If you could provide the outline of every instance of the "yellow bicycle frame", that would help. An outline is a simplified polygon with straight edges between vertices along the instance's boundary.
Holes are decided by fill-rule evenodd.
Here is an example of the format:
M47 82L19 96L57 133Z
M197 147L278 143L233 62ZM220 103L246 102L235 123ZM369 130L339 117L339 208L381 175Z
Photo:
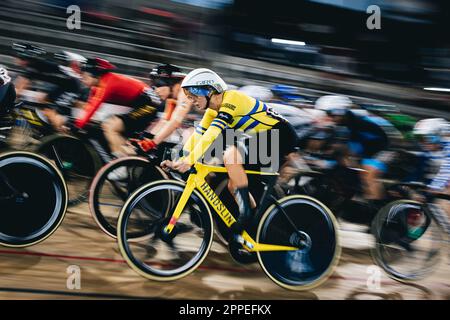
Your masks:
M230 228L236 220L205 180L206 176L210 173L226 173L227 169L224 167L213 166L200 163L196 163L194 166L196 173L191 174L186 182L186 186L168 224L165 229L165 232L171 233L194 189L197 189L204 197L214 209L228 228ZM258 243L245 231L243 231L244 244L244 248L250 252L265 251L285 251L300 250L296 247L284 246ZM247 174L270 175L278 175L278 173L270 173L248 170L244 170Z
M42 122L37 116L34 111L33 111L26 109L22 109L19 111L21 116L27 121L32 124L38 126L43 126Z

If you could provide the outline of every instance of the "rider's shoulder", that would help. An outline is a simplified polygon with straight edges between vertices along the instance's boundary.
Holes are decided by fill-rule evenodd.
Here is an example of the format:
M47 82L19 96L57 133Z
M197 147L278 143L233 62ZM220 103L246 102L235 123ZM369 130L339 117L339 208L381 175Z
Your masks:
M230 104L235 106L238 107L242 105L246 105L249 101L255 101L255 99L249 96L242 92L235 90L226 90L224 94L222 102L222 105Z
M370 113L365 110L354 109L354 110L349 111L349 115L350 113L352 115L354 119L358 119L359 120L363 123L368 123L381 127L391 127L392 125L389 121L379 116Z
M124 79L127 77L125 76L117 73L109 72L104 74L99 77L99 82L102 83L107 83L119 80L120 79Z
M224 91L224 100L229 99L231 99L235 97L238 97L243 94L242 93L238 91L233 89L234 90L228 90Z

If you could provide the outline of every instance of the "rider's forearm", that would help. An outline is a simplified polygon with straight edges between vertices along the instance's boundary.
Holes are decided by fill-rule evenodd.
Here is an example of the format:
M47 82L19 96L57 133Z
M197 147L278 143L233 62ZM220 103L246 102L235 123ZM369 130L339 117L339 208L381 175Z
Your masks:
M165 123L163 127L158 134L154 136L153 141L158 145L170 136L181 124L182 123L176 120L170 120L169 122Z
M165 106L164 115L164 117L163 118L168 121L169 120L170 120L175 109L176 105L176 100L174 99L167 99Z
M183 160L187 163L191 165L195 164L204 154L207 150L212 144L222 131L220 128L214 126L210 126L208 129L195 146L195 147L190 154L186 156Z
M217 114L217 112L211 109L207 109L202 119L198 125L196 125L195 130L188 140L185 144L183 148L184 153L190 154L195 147L202 136L207 130L207 129L210 125Z
M97 110L92 105L88 105L85 110L83 116L75 121L75 126L81 129L88 123L95 112Z
M105 99L104 100L105 94L105 90L102 88L97 88L95 91L95 95L90 98L88 103L87 104L84 109L85 109L84 113L82 117L76 120L75 124L78 128L82 129L90 120L102 103Z
M164 125L158 134L154 137L153 141L158 145L172 134L177 128L181 126L182 122L190 110L191 106L183 101L170 113L170 117L168 122L164 124Z
M101 103L96 103L92 104L88 103L85 107L85 108L83 116L75 121L75 125L79 128L81 129L88 123L99 107Z
M198 133L197 130L194 130L194 131L191 136L190 136L186 142L183 147L183 153L186 155L190 154L195 147L199 140L201 139L202 135L203 134Z

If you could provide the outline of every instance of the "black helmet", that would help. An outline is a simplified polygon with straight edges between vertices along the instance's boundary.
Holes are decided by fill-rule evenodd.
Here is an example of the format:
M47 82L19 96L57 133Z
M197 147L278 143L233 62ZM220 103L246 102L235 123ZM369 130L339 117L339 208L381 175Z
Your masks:
M83 66L82 71L88 72L95 76L99 76L112 71L112 70L116 69L116 66L112 64L108 61L100 58L89 58Z
M187 74L183 73L179 67L169 64L161 64L152 69L149 75L150 80L152 81L152 85L157 87L166 86L171 86L182 81Z
M16 55L20 58L25 59L39 57L43 56L47 53L46 52L43 48L27 43L23 43L19 42L20 43L14 43L12 47Z

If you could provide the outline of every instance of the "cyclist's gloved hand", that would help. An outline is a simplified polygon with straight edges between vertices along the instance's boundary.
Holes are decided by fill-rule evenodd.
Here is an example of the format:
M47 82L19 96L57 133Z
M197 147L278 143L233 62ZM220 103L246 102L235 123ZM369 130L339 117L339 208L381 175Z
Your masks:
M188 172L192 167L191 165L187 163L182 160L177 160L179 161L173 162L173 169L177 171L182 174Z
M157 144L151 139L145 138L141 140L135 139L131 139L132 142L143 151L146 152L153 150L157 148Z
M161 162L160 166L164 171L169 172L172 168L172 161L170 160L165 160Z

